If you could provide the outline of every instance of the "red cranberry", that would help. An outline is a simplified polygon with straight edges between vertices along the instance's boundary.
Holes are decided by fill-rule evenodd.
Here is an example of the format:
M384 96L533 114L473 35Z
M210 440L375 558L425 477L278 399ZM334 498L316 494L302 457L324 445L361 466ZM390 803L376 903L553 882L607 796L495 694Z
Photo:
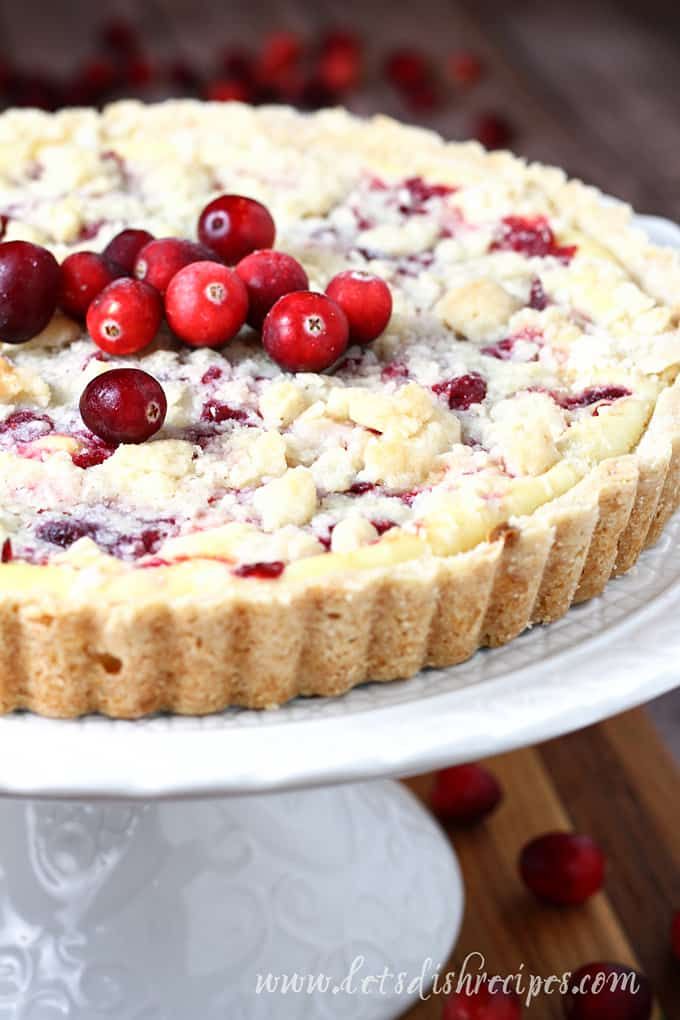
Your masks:
M76 541L84 537L94 538L96 533L95 526L86 521L70 518L47 521L36 527L36 534L38 538L45 542L56 545L65 549L69 547Z
M580 904L600 890L604 882L605 858L601 849L590 837L569 833L555 832L538 837L524 846L519 859L519 871L524 882L537 898L554 905L567 905Z
M560 407L570 410L586 407L599 402L610 402L630 395L632 391L622 386L611 386L601 385L587 388L578 394L551 394Z
M558 245L551 227L544 216L523 217L511 215L503 218L498 233L491 245L490 251L513 251L529 257L537 257L554 256L568 263L578 249L576 245L567 246Z
M131 368L119 368L104 373L91 380L85 388L80 400L80 414L87 428L105 442L110 444L129 443L140 443L151 437L162 427L167 411L167 404L164 392L157 380L142 370Z
M483 71L483 64L479 57L473 53L466 51L461 51L450 55L448 62L448 67L451 78L459 85L468 86L472 85L478 82L482 75Z
M248 418L247 412L240 408L236 408L212 398L203 405L201 413L201 420L219 423L230 420L245 422Z
M188 265L174 276L167 290L165 304L168 323L176 335L191 345L215 347L226 343L235 336L244 324L248 310L248 294L245 286L236 272L219 262L203 261Z
M410 49L399 49L390 54L386 62L385 71L388 79L397 87L401 89L412 90L430 81L431 70L430 66L425 56L418 51Z
M60 280L59 266L52 254L44 248L25 241L11 241L0 244L0 339L6 343L19 344L27 341L40 333L48 324L56 309Z
M432 389L435 394L445 396L449 406L453 410L466 410L474 404L482 402L486 398L487 386L484 378L477 373L473 372L433 385Z
M61 265L61 281L59 297L59 304L63 311L77 319L84 318L91 303L103 289L115 279L118 274L109 262L100 254L88 251L74 253L68 256Z
M529 298L528 307L534 310L541 311L545 310L548 304L548 300L540 278L534 277L531 283Z
M326 296L309 291L302 291L288 294L278 300L265 318L262 337L263 346L269 355L284 369L292 371L319 372L329 367L342 355L348 346L349 334L349 325L345 314L336 303Z
M321 42L317 71L319 79L333 93L342 94L356 88L360 81L362 68L362 47L360 39L352 31L339 29L326 33Z
M170 237L152 240L140 250L134 265L134 276L150 285L162 294L166 292L168 286L173 277L184 267L196 261L214 260L214 254L202 245L188 240Z
M228 264L234 264L253 251L272 247L275 239L275 224L269 212L265 206L253 199L237 195L222 195L210 202L201 213L198 225L198 232L201 242L213 251Z
M269 562L259 562L248 564L244 564L234 569L233 572L236 576L242 577L264 579L275 579L281 576L285 568L285 564L280 561L273 561Z
M672 919L671 932L671 946L674 956L680 961L680 911L676 911Z
M113 447L103 442L97 437L88 435L84 441L80 439L81 445L79 450L71 455L72 462L76 466L85 469L95 466L104 462L115 450Z
M96 344L107 353L115 355L125 355L138 352L150 344L155 337L161 324L163 311L161 299L154 288L139 280L123 278L112 282L95 298L88 310L86 319L88 332Z
M346 270L333 277L326 289L326 294L344 311L349 324L351 341L359 343L369 343L378 337L385 329L390 319L392 311L392 295L386 282L378 276L358 270Z
M445 1000L442 1012L442 1020L520 1020L522 1013L521 1001L515 992L509 989L505 990L502 984L490 985L484 982L477 989L473 983L470 989L462 988Z
M570 988L565 1001L565 1020L650 1020L653 1004L651 986L647 978L629 967L617 963L603 962L593 962L572 973L570 980Z
M0 562L5 563L11 562L13 558L13 553L11 539L6 537L2 544L2 548L0 556Z
M302 41L298 35L291 31L277 31L265 37L257 63L256 74L259 79L266 82L274 80L281 74L297 64L302 56L304 47Z
M142 249L154 239L152 234L142 229L125 229L117 234L108 244L104 250L103 254L105 258L119 266L125 274L132 276L134 272L134 268L137 257Z
M500 116L492 113L481 114L474 122L470 134L488 149L498 149L507 147L512 141L514 134L512 127L507 120Z
M252 252L237 264L236 271L247 289L249 304L247 321L254 329L261 329L266 315L278 299L288 293L308 289L309 281L306 272L297 260L288 254L270 249Z
M465 824L478 822L493 811L502 799L502 789L496 777L483 766L475 764L466 764L440 770L436 775L435 781L430 797L430 803L433 811L442 821Z

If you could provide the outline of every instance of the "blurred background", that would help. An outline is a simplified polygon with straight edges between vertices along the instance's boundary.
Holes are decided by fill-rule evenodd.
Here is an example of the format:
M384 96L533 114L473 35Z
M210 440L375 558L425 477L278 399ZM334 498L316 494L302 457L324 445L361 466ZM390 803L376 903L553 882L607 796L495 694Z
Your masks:
M531 158L553 162L636 205L642 211L680 217L680 7L660 0L569 0L420 0L416 3L399 0L289 0L231 3L223 0L111 0L106 4L86 4L73 0L0 0L0 104L52 107L101 103L130 94L148 99L184 95L258 102L286 102L308 109L341 103L362 114L380 111L435 128L450 138L476 137L489 147L509 146Z

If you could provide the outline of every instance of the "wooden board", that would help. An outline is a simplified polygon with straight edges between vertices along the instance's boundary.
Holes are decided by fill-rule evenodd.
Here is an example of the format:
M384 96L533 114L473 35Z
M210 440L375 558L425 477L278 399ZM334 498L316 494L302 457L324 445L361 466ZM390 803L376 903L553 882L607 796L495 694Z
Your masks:
M544 976L559 974L594 960L613 960L635 965L649 977L667 1018L680 1017L680 966L669 953L669 928L674 907L680 908L680 773L642 708L542 746L489 759L486 763L498 776L506 790L502 806L486 823L471 830L449 830L458 855L466 884L467 903L462 934L449 965L455 971L469 953L483 953L488 974L515 974L523 963L525 972ZM581 907L561 909L539 905L524 889L515 870L519 850L530 837L555 829L582 831L598 839L609 857L606 890ZM528 1014L536 1020L557 1020L563 1016L559 995L537 999ZM440 1016L441 1003L433 999L406 1013L408 1020L434 1020ZM421 776L407 783L425 801L433 776Z

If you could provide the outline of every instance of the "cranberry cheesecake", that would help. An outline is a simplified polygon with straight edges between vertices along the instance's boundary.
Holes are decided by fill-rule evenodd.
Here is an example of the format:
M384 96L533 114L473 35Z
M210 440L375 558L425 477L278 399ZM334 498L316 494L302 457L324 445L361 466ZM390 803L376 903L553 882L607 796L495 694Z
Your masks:
M360 682L409 677L425 666L448 666L564 614L572 603L594 596L657 538L680 498L680 264L674 252L654 247L631 224L630 210L556 170L379 118L361 121L338 109L307 116L286 109L184 101L149 106L123 101L102 111L11 111L0 116L0 469L0 711L22 708L66 718L94 711L125 718L153 712L208 713L230 706L273 707L299 695L339 695Z

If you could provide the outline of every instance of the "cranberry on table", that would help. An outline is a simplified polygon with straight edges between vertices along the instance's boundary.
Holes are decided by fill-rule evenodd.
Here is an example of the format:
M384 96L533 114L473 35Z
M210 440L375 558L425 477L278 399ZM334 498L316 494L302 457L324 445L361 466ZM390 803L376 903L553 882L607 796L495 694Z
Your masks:
M0 242L0 341L15 344L24 343L40 333L49 323L56 309L60 282L60 268L54 256L44 248L25 241Z
M524 883L537 898L553 905L572 905L581 903L600 890L604 881L606 860L601 848L588 836L563 832L554 832L538 837L527 844L520 853L519 870Z
M255 250L271 248L275 240L276 230L272 216L264 205L253 199L238 195L227 194L218 197L212 201L203 209L198 222L198 235L201 242L228 264L234 264Z
M309 280L303 267L296 259L286 253L270 249L264 249L252 253L240 261L235 268L246 288L248 295L249 307L247 321L254 329L261 329L266 315L280 297L295 291L308 290Z
M83 251L70 254L61 265L61 279L58 304L65 313L77 319L84 318L91 303L105 287L120 275L113 266L104 256L92 251Z
M445 823L473 824L488 816L501 802L503 794L501 786L495 776L483 766L476 764L464 764L443 769L437 772L430 796L430 806L438 818Z
M358 343L368 343L374 340L385 330L392 313L392 295L387 283L377 275L357 270L348 270L335 275L326 287L326 294L341 307L348 319L351 341Z
M319 372L331 366L346 350L349 342L349 327L346 315L334 301L324 295L309 291L300 291L286 295L278 300L265 318L262 336L263 345L268 354L283 368L289 371Z
M204 261L188 265L173 277L166 293L165 304L167 321L174 333L189 344L199 347L215 347L226 343L236 335L245 322L248 309L248 296L246 288L239 275L232 269L218 262Z
M126 355L140 351L150 344L158 332L162 319L163 311L162 302L158 293L154 288L141 281L128 278L121 278L110 283L90 304L86 318L87 329L94 342L105 352L115 355Z
M156 379L142 370L133 368L121 368L105 372L91 380L84 389L79 406L82 419L88 429L106 443L114 445L125 443L138 444L148 439L162 427L167 411L167 402L163 389Z
M173 276L183 268L193 262L214 259L214 254L202 245L185 239L170 237L169 238L153 239L141 248L134 263L134 276L164 294Z
M505 990L502 985L482 983L477 990L473 984L469 995L464 987L446 999L442 1011L442 1020L520 1020L523 1011L520 1000L516 993L510 989Z
M103 252L104 257L117 265L128 275L133 275L136 260L142 248L154 239L151 233L142 229L129 228L120 232L108 243Z
M653 998L650 983L647 978L629 967L612 962L593 962L572 973L570 980L570 989L565 1001L565 1020L649 1020L652 1012Z

